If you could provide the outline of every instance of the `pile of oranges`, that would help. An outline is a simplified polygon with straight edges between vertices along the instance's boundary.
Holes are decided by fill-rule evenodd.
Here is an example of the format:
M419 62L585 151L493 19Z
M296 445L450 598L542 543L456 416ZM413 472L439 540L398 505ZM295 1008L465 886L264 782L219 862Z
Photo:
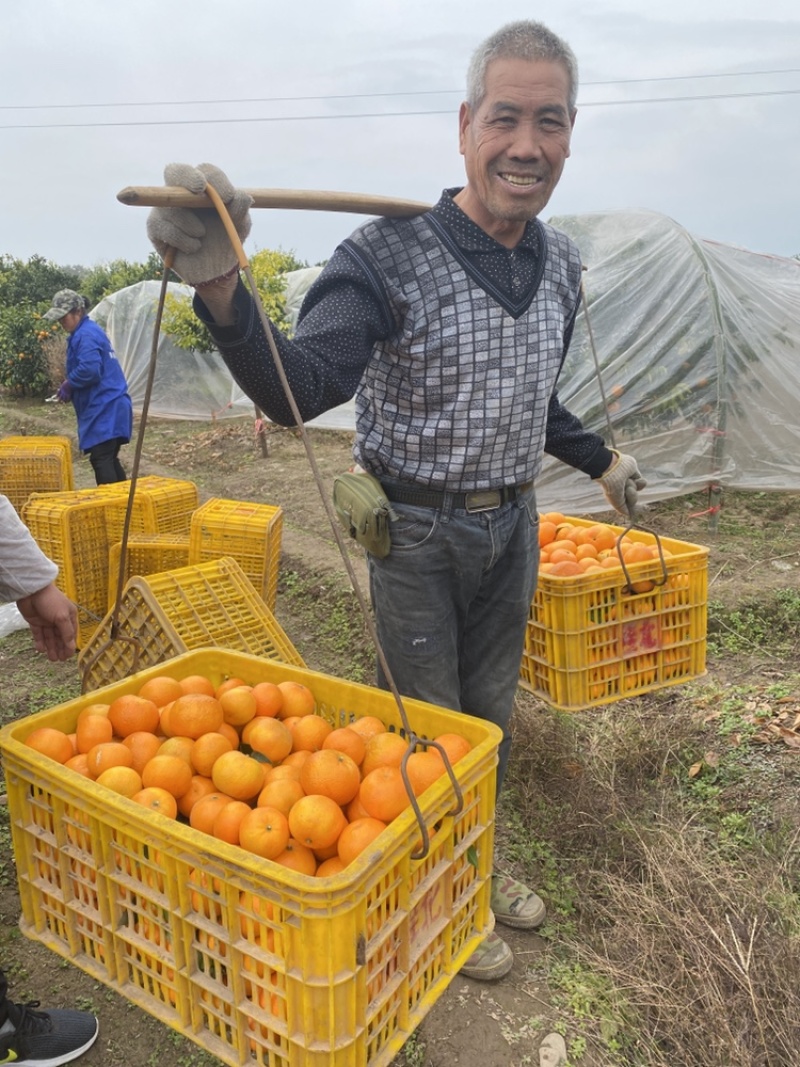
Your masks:
M540 515L539 531L540 562L538 571L551 577L563 578L580 577L587 574L600 574L610 569L622 569L622 560L626 567L659 559L659 549L656 543L646 544L626 534L621 535L613 526L602 523L585 525L572 522L560 512L550 512ZM654 588L654 582L644 579L630 583L634 592L648 592ZM665 559L673 555L667 549L661 549Z
M316 711L315 694L301 682L286 681L251 684L232 676L217 685L201 674L177 680L165 674L151 677L135 694L120 695L107 703L93 703L81 709L73 734L46 725L33 730L25 743L44 755L151 810L299 872L324 877L342 871L411 804L400 767L409 744L376 716L366 715L338 729ZM431 745L408 755L406 774L417 797L447 771L439 750ZM453 768L472 746L461 734L445 733L435 737Z

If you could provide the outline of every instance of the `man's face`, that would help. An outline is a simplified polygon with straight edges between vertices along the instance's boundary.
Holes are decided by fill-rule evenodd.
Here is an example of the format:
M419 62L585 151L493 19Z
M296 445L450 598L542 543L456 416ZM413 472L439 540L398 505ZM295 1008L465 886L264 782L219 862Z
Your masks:
M59 324L66 332L71 333L74 331L80 319L78 311L74 310L69 312L59 320Z
M551 197L570 152L570 139L576 113L568 108L569 80L567 70L561 63L547 60L496 59L487 66L485 97L474 113L466 103L462 104L459 119L460 150L465 159L467 184L455 200L470 218L501 243L513 248L521 237L526 223L541 212Z

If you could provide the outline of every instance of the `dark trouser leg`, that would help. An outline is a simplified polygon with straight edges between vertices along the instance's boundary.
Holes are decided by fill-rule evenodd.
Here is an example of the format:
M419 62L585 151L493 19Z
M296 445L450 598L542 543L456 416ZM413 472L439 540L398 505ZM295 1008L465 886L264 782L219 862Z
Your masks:
M7 980L4 973L0 968L0 1025L1 1027L6 1020L8 1015L6 1006L7 988Z
M122 442L118 439L113 439L92 447L88 452L90 461L94 471L97 485L113 483L126 480L126 474L118 459L118 455Z

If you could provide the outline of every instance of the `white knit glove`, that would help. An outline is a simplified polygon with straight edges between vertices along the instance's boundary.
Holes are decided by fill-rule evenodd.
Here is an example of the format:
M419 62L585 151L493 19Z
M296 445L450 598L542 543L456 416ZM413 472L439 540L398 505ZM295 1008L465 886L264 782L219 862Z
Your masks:
M238 258L216 209L212 207L199 209L177 208L153 208L147 218L147 235L163 259L170 248L176 249L173 270L189 285L201 285L236 274ZM165 185L180 186L194 193L203 193L207 183L215 188L226 207L241 241L245 240L251 229L250 207L253 199L242 190L236 190L222 170L210 164L192 165L173 163L167 165L164 172Z
M636 460L632 457L612 449L615 458L611 465L599 481L608 502L625 519L635 520L639 510L638 501L638 492L646 487L647 483L640 473Z

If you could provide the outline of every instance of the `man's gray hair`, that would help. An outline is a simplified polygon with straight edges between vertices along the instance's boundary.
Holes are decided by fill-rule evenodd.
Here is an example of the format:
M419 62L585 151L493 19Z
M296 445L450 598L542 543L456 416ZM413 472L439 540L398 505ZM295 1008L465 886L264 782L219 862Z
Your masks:
M540 22L523 20L508 24L497 31L482 43L473 54L467 73L467 102L473 110L479 107L485 95L486 72L489 63L496 59L519 59L528 61L547 60L561 63L566 69L569 80L568 102L570 111L574 110L578 92L578 69L577 60L570 46Z

